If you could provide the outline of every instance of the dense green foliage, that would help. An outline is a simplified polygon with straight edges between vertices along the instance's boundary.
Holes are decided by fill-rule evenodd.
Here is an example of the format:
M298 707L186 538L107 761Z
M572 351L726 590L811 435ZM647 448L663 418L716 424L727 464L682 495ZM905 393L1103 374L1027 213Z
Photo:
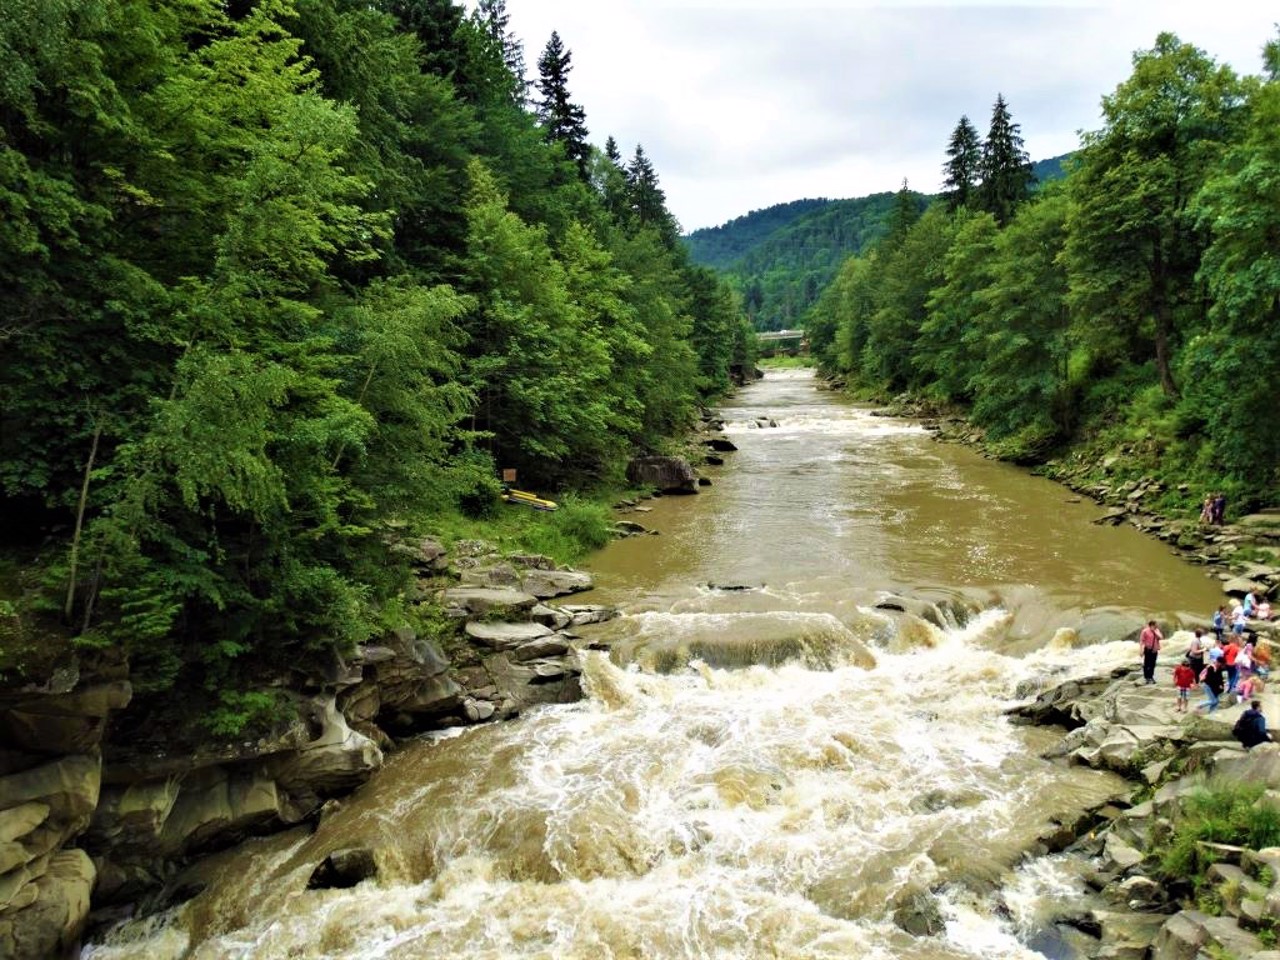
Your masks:
M798 327L807 311L849 255L859 253L884 235L895 200L894 193L883 193L853 200L807 200L759 211L720 227L696 231L686 239L693 261L720 269L733 283L743 299L748 314L757 330L777 330ZM927 201L923 195L912 194L920 210Z
M82 645L124 649L141 687L204 686L233 712L250 677L346 649L376 632L404 577L382 541L392 520L427 529L462 510L483 511L492 505L498 468L517 467L523 486L583 486L616 479L630 450L650 448L691 422L701 401L728 387L733 369L751 361L751 337L732 289L686 259L652 165L639 148L631 168L586 150L584 116L564 87L570 55L554 36L544 60L541 113L531 112L501 0L482 3L472 15L450 0L174 0L4 0L0 26L0 356L0 498L6 545L40 546L47 586L41 602Z
M869 249L886 233L896 194L883 193L850 200L805 199L754 211L718 227L695 230L683 239L694 262L714 269L727 276L741 296L756 330L778 330L798 327L849 256ZM1045 184L1062 177L1065 155L1038 162L1032 166L1033 183ZM916 194L917 207L922 210L929 198ZM970 158L975 166L980 155ZM972 175L976 184L976 165Z
M1016 126L998 101L983 157L1008 156L1009 179L1004 185L988 183L996 168L979 166L982 177L959 203L960 181L952 186L951 203L937 203L904 231L893 228L877 246L846 261L805 320L813 349L824 369L843 375L863 392L911 390L968 410L998 453L1019 460L1037 462L1074 447L1122 448L1130 457L1120 470L1166 472L1195 491L1224 488L1239 508L1274 499L1280 484L1280 435L1273 429L1275 384L1280 372L1280 147L1280 43L1266 46L1264 76L1242 78L1191 45L1163 33L1152 48L1134 54L1132 75L1103 100L1104 126L1085 135L1063 178L1031 192ZM961 129L952 134L946 153L952 160L967 139Z

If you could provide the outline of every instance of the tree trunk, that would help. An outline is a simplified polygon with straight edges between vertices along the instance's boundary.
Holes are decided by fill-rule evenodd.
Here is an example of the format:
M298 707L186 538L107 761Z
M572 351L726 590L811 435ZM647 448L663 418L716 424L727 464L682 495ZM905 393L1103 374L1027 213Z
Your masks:
M1171 341L1173 322L1168 287L1168 277L1161 246L1156 244L1152 265L1152 297L1154 328L1154 341L1157 369L1162 389L1166 396L1177 397L1178 391L1171 370Z
M87 502L91 473L95 460L102 429L100 423L95 429L88 458L85 467L79 500L71 548L69 580L64 607L64 620L70 622L74 606L79 548Z

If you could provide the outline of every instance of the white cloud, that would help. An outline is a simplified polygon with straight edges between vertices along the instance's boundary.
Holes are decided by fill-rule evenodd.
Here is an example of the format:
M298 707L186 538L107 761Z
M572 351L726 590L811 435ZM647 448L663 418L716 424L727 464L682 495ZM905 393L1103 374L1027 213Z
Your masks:
M1098 101L1129 75L1133 50L1150 47L1160 31L1170 30L1241 72L1257 73L1262 45L1273 35L1276 13L1263 3L1130 0L1082 3L1017 1L998 6L974 2L828 2L796 5L759 0L507 0L512 29L523 39L531 68L553 29L573 54L570 93L585 109L593 143L614 135L625 157L641 142L657 167L671 210L687 229L715 225L754 209L807 196L850 197L896 189L904 177L924 192L937 190L946 141L962 112L984 133L996 92L1003 92L1035 160L1073 150L1080 130L1098 127Z

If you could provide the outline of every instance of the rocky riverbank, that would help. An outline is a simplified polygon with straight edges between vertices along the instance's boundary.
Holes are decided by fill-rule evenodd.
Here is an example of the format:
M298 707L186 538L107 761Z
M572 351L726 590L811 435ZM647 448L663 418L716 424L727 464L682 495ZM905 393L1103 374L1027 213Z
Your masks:
M1242 708L1234 702L1209 715L1175 713L1170 672L1176 656L1161 661L1157 686L1146 686L1136 668L1055 685L1011 712L1014 722L1066 727L1065 737L1044 755L1057 761L1113 771L1133 781L1131 796L1100 808L1076 823L1059 825L1045 834L1046 851L1061 851L1079 860L1090 892L1080 903L1064 904L1047 936L1061 948L1055 955L1104 960L1196 960L1200 958L1280 960L1275 947L1280 926L1280 847L1251 848L1241 835L1221 843L1192 834L1198 812L1224 795L1257 795L1258 822L1280 824L1280 744L1263 744L1246 753L1232 737L1231 729ZM1179 844L1187 851L1179 873L1170 877L1170 849ZM1280 696L1266 693L1262 709L1270 718L1280 718ZM1208 830L1231 831L1230 811L1220 810L1220 824ZM1180 654L1184 646L1175 641L1166 646Z
M138 717L126 665L89 659L66 665L42 682L0 694L0 956L20 960L50 957L74 948L92 908L151 909L184 896L172 883L189 860L252 836L315 820L329 803L363 783L403 739L433 730L512 717L537 704L575 701L581 696L575 627L611 618L612 609L557 601L591 587L591 577L538 556L500 556L492 546L476 541L458 543L450 552L430 538L390 537L389 550L407 559L415 574L406 602L444 612L427 634L406 625L334 662L324 676L279 677L275 685L286 714L271 730L251 740L184 745L164 719L182 714L181 703Z

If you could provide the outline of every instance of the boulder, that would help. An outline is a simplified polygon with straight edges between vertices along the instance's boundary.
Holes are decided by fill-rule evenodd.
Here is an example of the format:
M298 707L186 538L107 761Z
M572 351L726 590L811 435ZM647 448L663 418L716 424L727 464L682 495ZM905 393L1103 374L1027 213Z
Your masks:
M572 626L580 626L588 624L606 622L615 618L619 615L617 609L601 605L572 605L566 604L559 608L570 615Z
M455 587L442 591L439 598L448 616L461 617L512 614L530 610L538 604L538 597L518 590L507 588Z
M531 641L552 635L551 629L541 624L532 622L509 623L505 622L473 621L466 624L465 629L466 634L479 644L492 650L512 650Z
M554 635L533 640L521 645L511 653L512 661L520 662L563 656L570 651L569 643L562 636Z
M56 696L38 695L17 699L0 709L0 741L23 750L48 754L90 753L100 743L106 718L111 711L121 709L127 705L132 695L131 686L126 680L94 685Z
M682 458L662 456L649 456L634 459L628 464L626 474L628 483L634 486L650 488L669 494L690 494L698 492L697 478L690 464Z
M560 608L539 604L530 611L529 616L532 622L539 623L553 630L558 630L568 626L572 623L572 615Z
M593 581L589 574L576 571L560 570L529 570L521 577L520 586L523 591L540 599L547 599L592 589Z
M919 890L912 890L897 898L893 914L894 923L900 928L915 937L935 936L945 931L945 921L937 898L928 892Z
M1250 592L1266 593L1268 589L1267 584L1244 578L1234 578L1223 583L1222 589L1224 594L1241 597Z
M315 868L307 883L307 889L343 889L353 887L363 881L378 876L378 867L376 853L370 848L343 848L332 852Z
M266 768L269 775L295 797L330 796L349 789L361 783L383 763L383 753L371 739L351 729L342 713L337 708L334 695L318 697L314 702L313 725L319 728L318 736L294 752L272 759ZM263 785L259 794L241 798L246 807L254 805L263 809L276 806L273 795L274 786Z
M703 444L712 450L718 452L734 452L738 450L735 444L731 441L722 437L715 437L702 440Z
M56 761L0 778L0 802L9 807L17 807L35 800L48 808L50 820L66 826L66 835L71 836L85 827L98 802L101 783L101 762L99 757L75 754L63 757Z
M567 703L580 701L582 694L576 660L566 662L568 658L534 660L516 663L509 655L500 653L485 659L484 666L497 687L501 698L512 702L518 711L540 704Z
M96 873L93 863L84 851L72 849L60 852L51 857L43 874L21 893L20 906L9 909L0 908L0 955L10 960L39 960L67 954L76 947L89 912L90 898Z
M501 563L492 566L480 567L464 570L460 576L460 583L466 586L519 589L521 575L511 563Z
M231 774L223 768L214 767L196 771L184 781L174 804L164 822L156 846L145 855L177 856L193 850L223 846L242 838L255 829L277 818L295 819L284 811L275 781L265 775L248 773ZM95 833L109 834L112 828L109 821L101 820L95 827Z

